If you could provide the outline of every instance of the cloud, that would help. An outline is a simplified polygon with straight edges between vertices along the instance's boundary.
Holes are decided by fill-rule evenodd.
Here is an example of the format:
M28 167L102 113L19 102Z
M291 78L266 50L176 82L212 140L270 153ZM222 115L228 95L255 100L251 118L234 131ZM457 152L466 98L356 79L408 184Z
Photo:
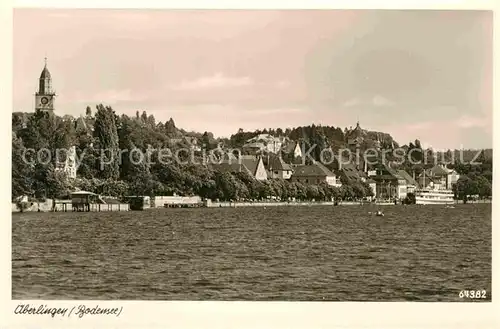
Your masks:
M351 99L343 103L344 107L352 107L361 103L360 102L358 99L354 98L355 99Z
M129 102L142 101L147 99L147 95L134 93L129 89L124 89L120 90L114 89L104 91L93 94L86 94L79 92L73 95L69 95L65 97L68 101L81 102L94 102L96 103L103 102L107 104L115 104L123 102Z
M228 77L223 74L219 72L213 75L214 76L201 77L197 79L189 81L182 81L179 85L171 87L174 90L200 90L213 89L232 88L239 87L250 86L254 84L253 80L249 77Z
M382 96L378 95L375 95L372 100L372 104L377 107L392 106L394 105L394 102Z
M454 122L453 125L463 128L481 127L485 127L491 124L491 122L484 118L478 117L472 117L467 115L463 115Z
M367 100L365 99L361 100L358 98L352 98L344 102L343 105L345 107L352 107L360 105L361 106L365 106L386 107L390 107L396 104L392 101L380 95L375 95L371 100Z

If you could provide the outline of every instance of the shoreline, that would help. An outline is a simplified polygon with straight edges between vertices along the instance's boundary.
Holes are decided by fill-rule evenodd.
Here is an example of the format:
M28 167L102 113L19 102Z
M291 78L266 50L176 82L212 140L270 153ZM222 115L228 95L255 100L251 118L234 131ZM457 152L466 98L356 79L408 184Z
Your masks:
M294 207L329 206L334 207L341 206L409 206L402 203L395 204L392 202L358 202L350 201L338 202L336 206L334 201L320 201L318 202L207 202L203 205L186 204L171 208L229 208L252 207L259 207L263 208L270 207L288 207L286 206ZM459 200L455 200L454 204L436 204L418 205L421 206L439 206L462 205L464 204ZM481 201L469 202L465 205L484 204L492 204L491 200L483 200ZM29 213L40 212L42 213L53 212L47 209L39 211L34 209L28 209L22 213ZM155 209L165 209L168 207L149 207L142 210L145 211ZM12 209L12 214L21 213L21 211ZM417 204L411 204L410 206ZM56 212L62 212L61 210ZM73 212L72 210L67 212Z

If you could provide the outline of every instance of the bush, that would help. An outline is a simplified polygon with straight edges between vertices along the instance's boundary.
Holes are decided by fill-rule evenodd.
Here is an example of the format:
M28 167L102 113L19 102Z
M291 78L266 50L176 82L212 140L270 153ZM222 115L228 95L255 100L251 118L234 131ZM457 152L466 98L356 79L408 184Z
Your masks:
M21 211L19 212L23 212L29 208L29 203L25 201L17 201L16 203L16 207Z

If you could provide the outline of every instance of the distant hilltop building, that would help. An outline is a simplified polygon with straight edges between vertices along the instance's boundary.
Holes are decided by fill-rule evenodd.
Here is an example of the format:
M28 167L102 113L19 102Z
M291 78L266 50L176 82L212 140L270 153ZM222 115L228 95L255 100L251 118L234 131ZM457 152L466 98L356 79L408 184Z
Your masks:
M50 112L54 112L54 101L56 95L52 87L52 80L51 75L47 67L47 58L45 58L45 64L43 69L39 78L39 85L38 90L35 95L35 110L45 111Z
M385 148L389 148L394 149L396 145L392 139L389 135L373 131L369 131L361 128L359 121L358 121L354 129L345 129L345 135L347 139L347 144L350 149L354 149L359 148L363 145L366 147L370 147L379 150L384 148L382 139L386 142L389 138L389 141L385 143Z
M269 134L260 134L246 141L246 143L243 147L243 150L251 154L256 154L260 152L269 152L277 154L281 151L282 146L285 142L285 137L275 137Z
M347 135L348 136L347 141L349 147L359 147L363 142L367 135L367 132L360 127L359 121L358 120L356 127L352 130L349 131Z

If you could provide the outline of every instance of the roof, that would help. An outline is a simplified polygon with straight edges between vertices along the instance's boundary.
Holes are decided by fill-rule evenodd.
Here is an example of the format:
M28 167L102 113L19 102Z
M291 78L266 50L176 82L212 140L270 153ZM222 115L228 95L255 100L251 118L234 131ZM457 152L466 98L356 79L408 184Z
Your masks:
M46 65L45 64L44 68L41 73L40 78L41 79L51 79L51 75Z
M94 193L93 192L85 191L84 191L75 191L70 193L72 194L70 195L98 195Z
M81 115L75 122L75 128L78 130L83 130L87 131L88 129L87 124L85 120Z
M261 161L260 156L259 158L255 156L251 155L240 155L239 158L232 154L225 154L224 159L220 164L217 164L213 167L217 170L222 171L235 172L248 171L251 175L255 175L259 161Z
M429 183L435 183L433 179L431 177L425 176L425 180L424 182L424 177L422 174L417 180L420 187L425 188L431 184Z
M239 160L251 173L253 176L256 173L258 164L261 159L253 156L250 156L242 155Z
M402 178L406 180L407 184L414 185L414 186L418 186L418 185L417 181L404 170L398 170L397 172Z
M357 169L355 165L351 163L346 164L342 165L341 172L346 176L348 180L361 180L362 178L366 178L366 174L362 171L358 169Z
M361 137L364 135L366 135L366 133L360 126L358 121L357 124L355 128L351 131L348 133L348 137L352 139L359 137Z
M242 172L246 172L252 176L252 172L244 165L239 163L234 162L232 163L222 162L224 163L216 164L212 164L213 169L224 173L225 172L233 173Z
M327 168L323 165L319 163L314 163L316 164L308 165L300 165L296 167L294 171L293 176L302 177L306 177L315 176L313 177L322 176L335 176L335 174L333 173Z
M295 141L291 141L287 143L286 144L283 148L282 147L283 152L287 153L291 153L295 151L295 149L298 144L299 143Z
M439 165L435 165L435 166L428 170L426 174L432 177L433 176L444 176L448 175L448 170Z
M251 148L264 149L265 147L265 145L263 143L259 142L250 142L252 143L248 143L244 145L243 144L243 148Z
M398 180L402 180L406 181L406 179L401 176L398 172L398 170L392 168L388 165L387 164L383 164L378 167L377 171L377 175L372 178L376 180L376 181L385 180L394 180L394 179ZM382 170L382 174L378 174L380 170Z
M260 134L256 136L247 140L247 142L252 142L262 140L268 141L269 140L275 139L275 137L269 134Z
M392 175L399 179L404 180L405 180L399 173L399 171L390 167L389 165L385 164L384 165L385 169Z
M292 169L291 165L286 163L280 156L274 155L269 155L269 160L267 166L268 170L275 170L288 171L292 170Z

